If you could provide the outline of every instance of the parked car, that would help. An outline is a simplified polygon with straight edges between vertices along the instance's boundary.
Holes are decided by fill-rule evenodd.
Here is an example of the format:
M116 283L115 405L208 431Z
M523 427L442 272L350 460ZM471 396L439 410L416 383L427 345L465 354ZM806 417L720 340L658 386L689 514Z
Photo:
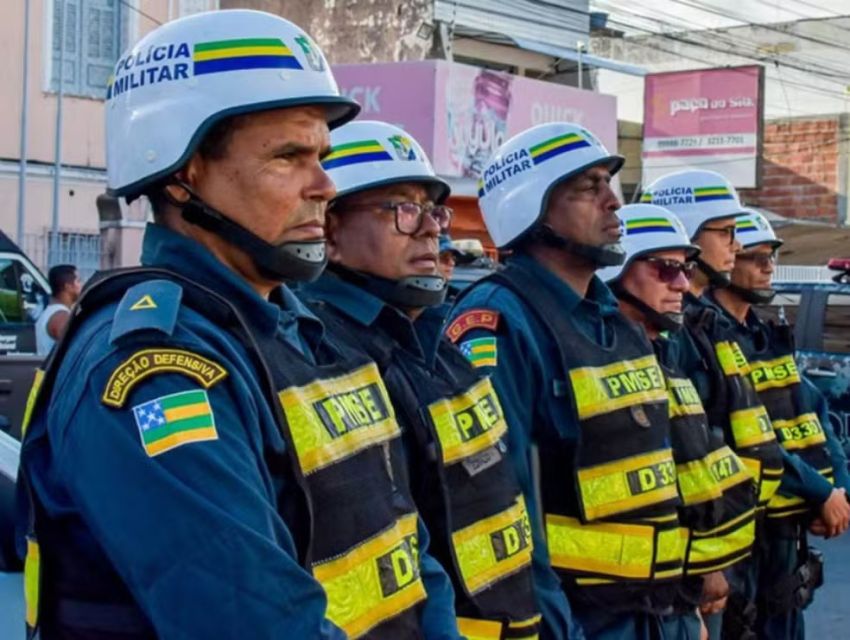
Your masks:
M832 260L829 267L835 272L832 279L813 282L778 281L773 284L778 293L772 304L759 310L760 315L775 318L785 318L795 326L795 339L801 371L825 394L829 403L830 422L850 459L850 260Z
M46 278L16 244L0 231L0 639L21 640L25 637L23 620L24 610L21 564L14 547L14 519L16 482L23 415L35 371L43 358L36 355L35 323L39 315L49 303L50 289Z

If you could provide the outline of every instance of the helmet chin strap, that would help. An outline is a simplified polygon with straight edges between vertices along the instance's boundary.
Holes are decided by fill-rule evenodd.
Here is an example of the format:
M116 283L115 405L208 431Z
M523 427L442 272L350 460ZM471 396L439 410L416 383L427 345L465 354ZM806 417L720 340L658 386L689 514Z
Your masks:
M276 245L268 243L205 202L187 185L181 181L175 182L189 193L190 197L185 203L176 201L169 196L169 201L180 208L182 217L187 221L215 234L232 245L244 251L250 258L261 275L275 281L290 281L309 282L319 278L327 263L325 240L286 242Z
M699 269L707 276L710 287L719 288L727 288L731 283L731 272L725 271L719 271L713 268L700 257L696 257L695 260Z
M337 263L331 263L328 269L341 278L367 291L392 306L403 309L424 308L438 305L444 302L448 290L447 281L440 275L410 276L397 280L393 280L358 271L352 270Z
M657 311L645 302L626 290L618 280L610 284L610 288L617 298L629 303L636 308L643 314L645 319L658 331L667 331L673 333L678 331L682 328L684 320L684 313L672 313L674 312L661 313Z
M766 305L772 302L776 295L776 291L772 288L762 289L748 289L735 284L730 283L726 289L732 292L743 300L753 305Z
M551 247L562 249L573 255L587 259L598 268L613 266L618 266L624 263L626 256L625 250L620 242L606 244L599 246L589 245L575 241L557 233L548 225L539 223L531 233L531 237Z

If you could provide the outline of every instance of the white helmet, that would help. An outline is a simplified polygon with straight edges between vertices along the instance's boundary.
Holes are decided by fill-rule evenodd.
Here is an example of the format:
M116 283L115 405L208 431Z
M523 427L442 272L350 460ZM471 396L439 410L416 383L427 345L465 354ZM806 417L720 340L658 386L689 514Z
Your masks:
M106 118L108 189L115 196L134 196L159 179L175 171L187 161L209 129L225 117L276 108L303 105L321 105L325 107L329 126L337 126L354 118L360 108L354 101L341 96L324 55L312 39L297 26L280 17L259 11L232 10L197 14L170 22L149 33L118 61L107 91Z
M562 122L538 125L519 134L504 143L485 167L478 183L479 200L487 230L497 247L504 248L517 240L535 225L546 211L549 194L557 184L593 166L607 165L612 174L616 173L624 163L624 157L611 154L593 134L576 124Z
M736 216L742 213L742 207L737 192L728 180L718 173L706 170L687 170L663 176L648 186L643 193L639 202L658 205L666 208L680 218L690 238L694 238L705 224L711 221Z
M756 210L744 208L744 214L737 219L736 226L736 236L742 246L745 250L761 244L769 244L774 250L782 245L783 241L778 239L767 218Z
M626 205L617 211L622 223L623 236L621 241L626 253L624 265L606 268L598 273L599 277L609 284L613 292L619 299L632 305L642 313L644 321L663 331L675 331L681 328L684 318L683 312L661 312L627 289L621 277L630 264L637 259L648 254L675 249L683 249L687 260L692 260L699 254L700 248L692 244L683 224L673 213L662 207L649 204Z
M598 276L604 281L609 283L619 278L625 271L633 260L647 254L674 249L685 249L687 259L693 259L701 250L692 243L681 221L666 208L649 204L633 204L622 207L617 213L621 220L622 236L621 241L627 257L622 265L608 267L599 271Z
M448 197L450 189L448 184L437 176L421 145L411 136L399 127L378 121L354 121L333 131L331 137L331 152L323 160L322 165L335 184L338 198L354 192L394 184L409 182L422 183L429 187L430 197L436 202L441 203Z

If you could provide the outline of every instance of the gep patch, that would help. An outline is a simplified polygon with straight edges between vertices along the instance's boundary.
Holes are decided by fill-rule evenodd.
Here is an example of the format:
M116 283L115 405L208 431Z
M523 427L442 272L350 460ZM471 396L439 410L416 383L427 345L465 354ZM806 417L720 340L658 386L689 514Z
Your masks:
M486 309L472 309L462 314L449 324L445 332L451 342L456 343L464 334L473 329L478 328L494 331L498 328L500 315L498 311Z
M119 409L125 404L130 393L135 386L151 376L167 373L178 373L186 376L208 389L226 377L228 373L221 365L205 357L183 349L163 348L150 348L140 350L118 365L109 377L101 399L104 405Z

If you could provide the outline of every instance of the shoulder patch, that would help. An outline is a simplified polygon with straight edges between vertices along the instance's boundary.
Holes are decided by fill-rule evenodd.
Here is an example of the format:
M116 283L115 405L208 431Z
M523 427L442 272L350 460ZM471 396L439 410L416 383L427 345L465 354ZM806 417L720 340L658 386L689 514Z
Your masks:
M188 443L217 440L218 436L212 408L205 390L189 390L160 397L133 407L133 415L140 434L142 444L148 456L152 457Z
M167 373L178 373L188 377L207 389L211 387L226 377L228 373L221 365L205 357L187 350L170 348L146 348L138 351L118 365L111 374L101 397L102 403L113 408L123 408L132 389L151 376Z
M174 332L183 292L179 284L166 280L151 280L134 286L127 290L116 310L110 335L110 343L114 343L127 335L140 330L155 330L170 336Z
M455 344L464 334L473 329L480 328L495 331L498 327L500 316L498 311L487 309L472 309L460 315L448 325L445 331L446 336Z
M494 336L489 336L468 340L460 343L459 348L461 352L469 361L475 367L497 367L497 338Z

